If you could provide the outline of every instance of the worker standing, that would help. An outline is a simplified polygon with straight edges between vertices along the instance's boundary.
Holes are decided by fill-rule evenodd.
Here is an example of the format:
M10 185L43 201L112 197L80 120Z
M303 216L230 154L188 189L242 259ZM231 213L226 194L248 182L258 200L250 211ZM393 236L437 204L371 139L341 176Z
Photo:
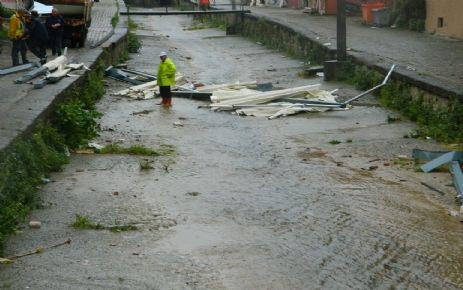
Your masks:
M19 57L18 55L20 52L23 64L30 62L27 59L27 48L25 40L26 33L25 24L25 15L28 14L28 11L24 9L16 10L16 13L11 16L9 21L9 25L8 36L12 42L12 47L11 54L13 66L19 65Z
M31 13L30 17L26 17L26 25L28 32L28 36L27 43L30 51L39 58L42 64L46 63L46 48L48 40L48 33L46 28L44 24L40 20L38 13L34 9Z
M52 11L51 16L48 17L46 21L46 26L48 29L48 33L52 50L52 56L58 55L59 57L62 53L62 39L64 27L64 20L62 16L61 16L56 8L53 8Z
M176 67L172 60L167 57L167 53L164 51L160 53L160 57L161 61L158 66L157 77L157 83L160 90L160 94L163 102L159 103L165 107L169 107L172 105L171 86L175 86L175 79Z

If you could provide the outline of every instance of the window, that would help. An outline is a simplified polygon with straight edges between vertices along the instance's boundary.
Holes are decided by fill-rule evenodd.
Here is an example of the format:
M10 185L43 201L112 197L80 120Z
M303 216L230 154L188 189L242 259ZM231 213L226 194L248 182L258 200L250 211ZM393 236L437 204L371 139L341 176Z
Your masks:
M438 28L442 28L444 25L444 18L442 17L438 17L437 22L437 26Z

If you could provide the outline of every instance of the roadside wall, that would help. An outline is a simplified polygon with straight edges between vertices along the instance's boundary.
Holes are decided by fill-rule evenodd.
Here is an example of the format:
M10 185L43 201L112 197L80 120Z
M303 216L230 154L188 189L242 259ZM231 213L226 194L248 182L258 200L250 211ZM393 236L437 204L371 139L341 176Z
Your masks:
M441 35L463 39L463 19L462 15L463 11L463 0L426 0L426 9L427 13L426 22L426 31L430 33L435 33Z
M392 73L390 81L375 94L383 105L399 111L405 116L419 125L418 135L422 137L430 137L441 142L459 143L463 141L463 95L451 87L443 86L439 81L399 67ZM275 20L265 17L260 17L250 14L214 14L216 15L196 16L218 24L226 24L227 34L239 33L273 49L277 49L294 57L309 61L313 64L323 64L324 61L336 59L336 51L319 43L316 39L312 39ZM337 76L340 81L346 81L354 85L360 90L365 90L379 84L390 69L390 65L384 62L379 62L373 57L361 55L356 57L355 53L348 53L348 59L344 71Z
M243 15L219 14L212 16L221 22L225 22L232 31L236 31L243 35L261 43L271 48L283 51L297 58L302 58L311 61L317 61L321 62L334 58L336 54L336 50L332 50L309 38L296 32L296 31L289 27L281 25L271 20L249 14Z
M160 5L160 1L162 0L125 0L126 5L129 6L135 6L149 8L155 7L159 7ZM173 0L172 2L174 2Z
M336 58L336 50L327 47L315 40L301 34L291 28L264 17L259 17L251 14L235 15L218 14L208 16L227 25L227 31L237 32L243 35L261 43L271 48L286 52L292 56L309 61L322 64L325 60L331 60ZM439 83L428 80L423 80L407 71L395 71L390 78L393 80L398 81L412 88L414 92L419 90L419 95L424 95L426 100L432 103L440 102L438 105L445 104L447 98L453 97L457 97L463 100L463 96L459 95L453 91L439 85ZM354 65L372 70L384 76L387 72L389 68L375 63L371 63L364 59L359 59L349 54L349 59Z

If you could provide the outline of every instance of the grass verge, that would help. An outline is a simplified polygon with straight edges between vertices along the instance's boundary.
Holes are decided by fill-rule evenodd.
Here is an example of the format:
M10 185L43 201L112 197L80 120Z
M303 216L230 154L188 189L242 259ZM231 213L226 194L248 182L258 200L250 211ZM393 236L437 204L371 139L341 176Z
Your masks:
M378 91L374 93L379 99L382 105L396 110L412 121L417 123L420 126L415 135L422 138L430 137L440 142L451 143L463 143L463 102L454 96L447 99L442 98L437 101L422 91L403 82L391 80ZM365 90L378 84L382 81L383 76L374 70L348 62L345 67L344 73L339 80L348 82L354 85L358 90Z
M101 149L95 150L96 153L103 154L126 154L131 155L154 156L164 156L173 155L174 151L171 145L161 145L159 149L156 150L139 145L135 145L128 147L123 147L116 144L110 144Z
M87 216L77 215L74 221L70 226L76 229L87 230L91 229L92 230L108 230L115 233L127 231L133 231L138 230L138 227L129 224L123 225L118 224L110 226L105 226L99 223L96 223L90 220Z

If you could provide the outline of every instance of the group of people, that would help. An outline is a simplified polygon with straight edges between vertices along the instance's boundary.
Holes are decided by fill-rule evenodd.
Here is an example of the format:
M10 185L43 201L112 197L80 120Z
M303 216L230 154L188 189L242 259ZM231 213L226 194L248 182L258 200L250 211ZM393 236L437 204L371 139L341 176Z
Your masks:
M51 16L46 19L45 23L42 23L38 14L35 10L30 13L26 9L21 9L16 12L10 19L8 35L12 42L12 50L11 54L13 66L19 65L19 54L21 54L22 62L24 64L29 62L27 58L27 48L41 60L42 64L46 62L47 57L46 50L48 43L50 43L53 56L57 55L61 55L62 43L62 36L64 25L64 20L59 14L57 9L53 9ZM157 73L157 80L162 100L161 105L168 107L172 106L171 86L175 86L175 79L176 67L171 58L168 58L166 52L160 52L160 62Z
M11 57L13 66L19 65L19 54L21 55L22 63L25 64L29 62L27 58L27 50L29 49L33 54L39 58L42 64L47 61L47 56L46 49L49 44L51 47L53 56L62 54L62 38L64 27L64 19L59 13L57 9L53 9L51 15L46 19L45 23L42 22L37 11L30 12L25 9L16 10L16 13L10 17L8 35L12 43Z

